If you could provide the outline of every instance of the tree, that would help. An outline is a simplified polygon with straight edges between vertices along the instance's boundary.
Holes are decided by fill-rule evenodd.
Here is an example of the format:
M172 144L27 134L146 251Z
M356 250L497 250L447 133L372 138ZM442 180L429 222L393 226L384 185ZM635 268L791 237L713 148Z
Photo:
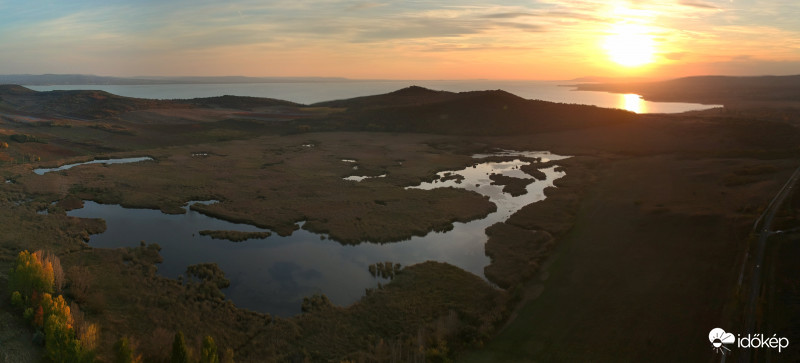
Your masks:
M218 350L216 344L211 336L206 336L203 340L200 361L200 363L219 363L219 359Z
M49 265L52 270L54 288L55 292L61 292L64 286L65 281L65 277L63 269L60 262L60 259L51 252L38 251L34 253L34 254L40 262L46 269Z
M134 354L134 350L130 343L129 339L126 337L122 337L114 346L114 352L115 356L114 361L116 363L141 363L142 359L141 355L135 356Z
M170 362L173 363L189 363L189 356L185 341L184 334L180 331L178 331L175 336L173 343L172 352Z
M235 363L234 358L234 354L233 350L230 347L225 350L225 353L222 361L222 363Z
M81 328L76 334L79 341L84 350L88 352L93 351L97 348L99 339L99 327L95 324L85 324Z
M26 250L19 253L12 270L9 274L9 291L19 291L25 300L29 300L35 291L41 293L52 293L54 285L54 277L52 264L43 265L41 259L36 255L41 252L38 251L32 254Z
M47 317L44 328L45 336L45 347L49 358L55 362L73 362L75 357L80 350L79 344L76 340L72 339L72 332L66 319L62 314L54 314Z
M322 294L315 294L310 297L304 297L301 307L301 312L306 313L324 310L332 308L334 306L327 297L326 295Z

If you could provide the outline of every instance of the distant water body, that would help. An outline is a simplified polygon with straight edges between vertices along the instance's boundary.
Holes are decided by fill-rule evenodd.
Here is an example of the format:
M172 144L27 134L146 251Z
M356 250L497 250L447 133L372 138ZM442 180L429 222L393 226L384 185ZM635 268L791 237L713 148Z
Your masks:
M573 83L568 81L502 81L480 80L436 81L350 81L250 83L244 84L173 84L151 85L78 85L26 86L36 91L64 90L101 90L121 96L154 99L186 99L227 95L260 97L280 99L305 104L386 93L414 85L437 90L456 92L501 89L526 99L535 99L553 102L594 105L609 108L618 108L640 113L675 113L712 108L719 106L688 103L673 103L644 101L637 95L630 94L626 95L601 92L577 91L563 85Z

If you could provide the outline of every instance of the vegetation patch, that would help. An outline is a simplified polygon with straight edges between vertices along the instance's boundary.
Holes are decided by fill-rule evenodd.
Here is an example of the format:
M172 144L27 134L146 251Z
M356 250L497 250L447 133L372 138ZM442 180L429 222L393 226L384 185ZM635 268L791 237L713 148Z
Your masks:
M209 236L214 239L221 239L228 240L232 242L240 242L245 241L251 239L263 239L271 236L271 232L245 232L239 231L217 230L201 230L198 234Z
M513 226L503 223L497 223L485 230L489 238L486 244L486 255L490 257L493 262L484 269L486 278L503 288L510 288L529 279L536 273L553 246L555 241L550 233L543 231L533 231Z
M373 277L378 277L391 280L402 270L402 265L398 263L393 263L389 261L384 262L379 262L368 266L368 270Z
M37 142L43 142L37 137L32 135L26 134L12 134L9 138L13 141L20 143Z
M502 191L510 194L515 197L523 195L527 193L526 187L535 181L535 179L526 179L507 176L500 174L493 174L489 177L492 181L491 185L499 185L503 186Z

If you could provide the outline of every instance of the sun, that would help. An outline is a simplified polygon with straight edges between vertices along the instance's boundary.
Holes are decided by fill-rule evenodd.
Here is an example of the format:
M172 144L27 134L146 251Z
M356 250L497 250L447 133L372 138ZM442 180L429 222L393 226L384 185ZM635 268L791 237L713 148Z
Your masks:
M610 34L606 36L603 47L612 61L626 67L636 67L648 64L654 62L655 46L655 42L647 27L635 24L617 24L612 27Z

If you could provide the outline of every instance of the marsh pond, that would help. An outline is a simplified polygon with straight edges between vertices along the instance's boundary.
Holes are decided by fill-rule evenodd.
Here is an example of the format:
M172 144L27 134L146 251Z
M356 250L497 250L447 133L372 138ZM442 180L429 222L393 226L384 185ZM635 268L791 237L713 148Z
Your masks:
M333 302L340 305L349 305L363 296L366 289L388 281L370 273L369 265L387 261L405 266L430 260L446 262L482 277L484 268L491 262L483 250L486 240L485 229L495 223L503 221L524 206L545 199L544 190L566 174L551 163L539 169L533 164L559 160L567 157L544 152L504 152L474 155L476 163L461 170L441 171L432 182L427 182L407 188L431 189L451 187L467 189L485 196L498 207L496 211L483 218L465 223L455 222L452 229L390 243L341 244L324 235L316 234L301 228L284 237L273 233L268 237L234 242L200 234L202 230L254 232L270 232L251 225L233 223L204 215L187 207L185 214L165 214L158 210L129 208L86 201L83 207L67 212L70 216L86 218L103 218L108 228L102 233L91 236L89 243L91 247L110 248L138 246L141 241L160 244L163 262L157 266L159 274L173 279L184 274L188 265L213 262L220 266L232 284L222 292L239 307L281 316L290 316L299 313L303 297L322 292ZM502 179L515 181L517 192L505 192L502 184L497 181ZM530 174L524 171L524 165L538 171ZM350 178L351 183L359 183L364 178ZM195 201L190 203L211 203L215 201Z

